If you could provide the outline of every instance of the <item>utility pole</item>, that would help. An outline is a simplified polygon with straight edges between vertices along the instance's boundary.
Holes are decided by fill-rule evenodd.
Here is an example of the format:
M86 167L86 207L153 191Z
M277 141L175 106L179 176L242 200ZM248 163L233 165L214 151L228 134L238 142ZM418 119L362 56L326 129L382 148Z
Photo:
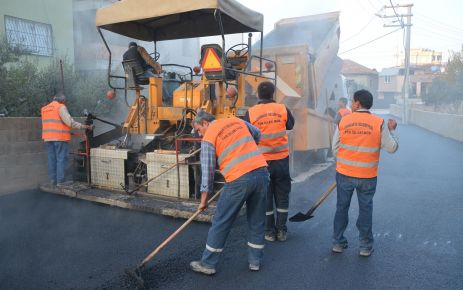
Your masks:
M402 92L403 100L403 118L402 120L404 124L408 124L408 103L410 87L410 50L411 28L412 24L411 22L411 18L413 15L411 10L414 4L405 4L403 5L398 5L384 6L383 10L389 9L393 10L394 15L381 15L377 14L378 17L385 18L397 18L400 24L384 25L384 27L401 27L402 29L406 28L404 32L405 34L405 46L404 50L405 54L404 66L405 72L403 88ZM397 10L403 8L407 8L406 14L399 14ZM407 21L406 23L402 22L404 17L406 17Z

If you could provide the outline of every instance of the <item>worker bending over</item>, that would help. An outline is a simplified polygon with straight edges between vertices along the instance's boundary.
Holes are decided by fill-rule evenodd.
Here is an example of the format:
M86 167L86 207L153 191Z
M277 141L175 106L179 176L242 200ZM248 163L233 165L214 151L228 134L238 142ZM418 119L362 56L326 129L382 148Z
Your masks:
M201 149L201 168L202 172L201 193L201 201L197 210L203 210L207 208L207 197L213 190L213 185L216 161L225 180L224 189L219 198L215 214L212 221L212 225L209 230L206 245L201 260L191 262L190 266L193 271L212 276L216 271L216 266L219 261L219 255L223 250L228 235L233 223L244 203L246 202L248 229L247 238L249 270L258 271L263 257L265 216L265 202L269 179L269 175L266 168L267 163L255 144L259 142L260 134L259 129L244 121L235 117L216 120L214 116L206 112L201 111L196 114L193 125L195 130L202 136Z
M289 169L289 154L288 137L286 131L293 129L294 123L294 119L291 113L285 105L276 103L273 98L275 90L274 84L270 82L262 82L258 87L258 104L249 109L244 118L247 121L258 128L262 132L259 147L269 166L270 178L270 185L267 195L266 228L265 239L269 241L285 241L287 236L287 229L286 224L288 215L289 199L289 194L291 190L291 179ZM276 207L276 223L275 220L274 202Z
M398 150L398 143L393 134L397 124L394 119L389 119L386 125L383 119L368 112L373 103L373 98L370 92L366 90L360 90L354 93L352 107L353 113L342 118L334 135L332 150L336 160L337 204L334 220L333 243L332 252L342 253L348 244L347 240L344 235L348 222L348 212L354 189L356 191L359 204L359 213L356 225L359 231L360 250L358 255L366 257L370 256L373 251L372 216L373 210L373 197L376 191L378 167L380 156L380 149L384 149L391 154Z
M65 179L65 172L69 150L69 142L71 139L71 128L78 129L87 129L92 130L93 126L89 125L85 125L75 121L70 115L65 104L66 98L64 94L60 93L55 95L52 102L41 108L42 128L42 139L44 140L47 147L48 157L48 173L51 185L62 186Z

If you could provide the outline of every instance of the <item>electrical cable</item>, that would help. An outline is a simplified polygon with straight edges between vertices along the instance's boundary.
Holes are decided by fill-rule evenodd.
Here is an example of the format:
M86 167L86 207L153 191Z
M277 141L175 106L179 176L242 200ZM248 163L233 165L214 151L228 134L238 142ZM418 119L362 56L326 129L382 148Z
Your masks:
M459 33L463 33L463 28L459 28L455 26L450 25L435 19L425 15L421 14L416 14L417 17L422 19L433 25L437 25L436 24L451 30L458 31ZM429 20L426 20L427 19Z
M367 28L374 19L376 19L376 17L374 14L373 17L369 20L367 24L361 28L358 32L350 36L342 41L340 42L343 43L344 43L357 36Z
M419 26L416 26L415 29L418 30L419 33L423 34L423 33L428 35L426 36L438 38L442 40L448 41L449 45L451 43L455 43L455 41L463 42L463 38L459 39L448 35L445 35L437 31L432 31L432 30L428 28L424 28Z
M378 10L375 5L370 1L372 0L368 0L368 1L375 11L377 11Z
M340 53L337 54L340 55L356 49L369 44L384 37L397 31L402 29L403 28L398 28L398 29L391 31L383 35L372 40L357 46L353 48L347 50Z
M400 18L395 9L394 5L392 4L392 0L389 0L390 3L395 15L396 15L397 18L401 25L402 30L404 28L404 24L402 18Z
M457 35L459 36L463 34L463 30L461 31L457 31L457 28L455 28L445 27L445 25L441 25L437 23L435 23L431 21L426 19L419 16L417 16L419 21L423 23L420 24L425 24L420 26L424 26L431 27L428 29L435 29L433 30L439 29L443 30L440 32L438 33L442 33L442 31L445 31L445 33L448 33L448 35Z

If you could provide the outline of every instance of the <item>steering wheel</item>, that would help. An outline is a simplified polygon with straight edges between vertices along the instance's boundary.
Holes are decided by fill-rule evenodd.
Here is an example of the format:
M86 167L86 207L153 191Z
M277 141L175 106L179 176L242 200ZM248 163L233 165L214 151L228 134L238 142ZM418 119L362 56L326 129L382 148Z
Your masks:
M158 61L160 57L160 53L158 52L155 52L148 54L153 57L153 58L156 62Z
M229 52L234 52L235 56L240 55L241 57L249 55L248 54L249 48L248 44L243 43L239 43L231 47L227 50L225 55L228 61L228 56ZM244 54L243 52L244 50ZM242 49L239 49L240 48Z

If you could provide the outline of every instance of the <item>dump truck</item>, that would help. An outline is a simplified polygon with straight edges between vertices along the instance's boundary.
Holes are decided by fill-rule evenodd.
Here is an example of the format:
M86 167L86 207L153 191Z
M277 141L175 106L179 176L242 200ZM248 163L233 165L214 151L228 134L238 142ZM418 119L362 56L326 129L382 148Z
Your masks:
M339 12L332 12L323 14L283 19L275 23L274 29L264 36L263 45L259 42L254 45L254 51L259 54L261 45L263 58L273 60L277 67L277 90L276 97L277 101L285 104L292 112L296 121L294 129L290 132L291 168L294 174L302 169L307 169L311 164L325 161L330 152L333 129L333 118L336 111L337 101L340 97L347 97L345 82L340 74L343 61L337 56L339 45L340 30L339 17Z
M214 114L216 118L243 117L251 100L256 100L255 92L247 93L246 88L255 87L261 82L269 80L275 82L276 70L263 70L264 63L275 63L251 52L252 33L263 35L263 15L249 9L234 0L199 0L195 1L171 0L126 0L119 1L97 10L96 17L97 29L108 52L108 84L119 95L123 94L127 101L127 94L131 92L136 96L129 106L127 116L122 125L114 124L114 129L108 133L94 136L89 132L82 152L86 154L86 168L88 183L101 188L124 190L129 193L139 190L150 194L185 199L194 198L199 195L200 172L198 148L200 140L192 130L192 121L198 109ZM161 64L163 73L153 77L143 77L144 70L137 61L128 59L116 64L112 63L111 47L104 36L108 31L140 41L153 42L153 56L157 61L163 52L157 50L157 42L178 39L212 36L221 36L222 44L213 43L202 45L201 50L197 52L200 59L200 66L192 68L179 63ZM225 46L225 34L249 33L248 42ZM114 66L123 65L124 75L114 75ZM87 119L88 125L97 119L103 121L89 111ZM219 180L217 190L222 185Z

